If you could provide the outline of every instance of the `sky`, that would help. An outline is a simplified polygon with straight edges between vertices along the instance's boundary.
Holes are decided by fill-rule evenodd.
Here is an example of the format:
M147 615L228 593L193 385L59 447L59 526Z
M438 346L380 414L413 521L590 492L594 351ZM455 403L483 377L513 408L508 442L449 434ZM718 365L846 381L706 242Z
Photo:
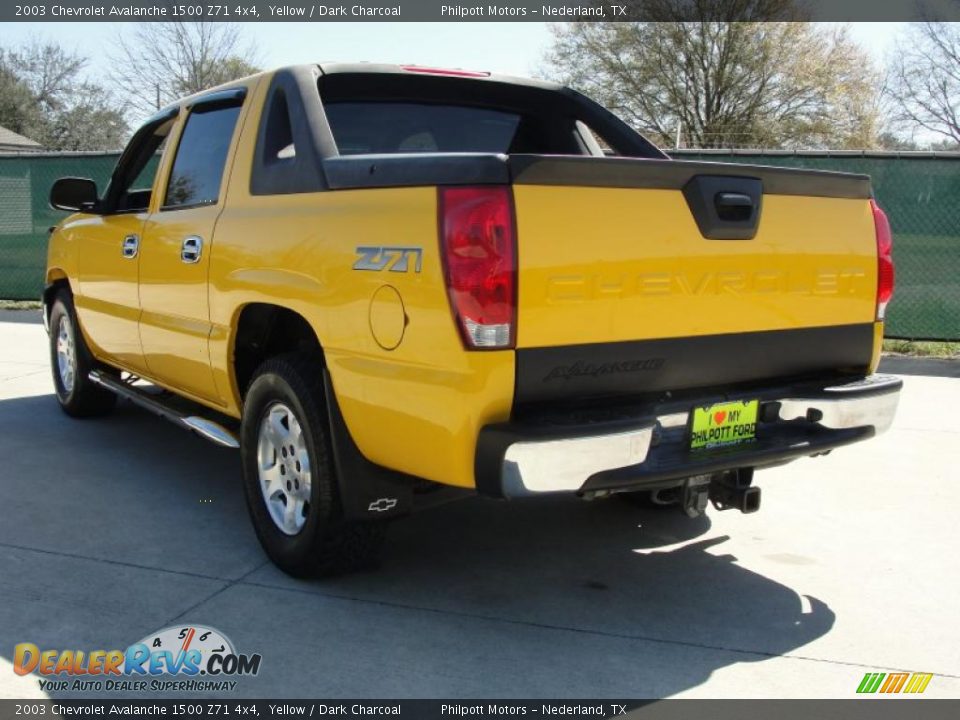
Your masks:
M524 76L535 75L551 39L550 24L531 22L516 23L472 22L432 23L362 23L245 23L242 31L258 53L260 64L265 68L319 61L365 61L455 67ZM130 33L134 27L128 23L0 23L0 45L14 45L34 37L54 40L89 57L91 74L105 74L109 69L109 48L120 33ZM904 23L850 23L850 29L854 38L878 60L882 61Z
M410 22L376 23L315 22L285 23L242 23L243 37L256 52L258 64L265 69L294 64L328 61L365 61L482 70L500 74L523 76L542 76L543 58L552 40L551 24L534 22L507 23L487 22L415 23ZM54 41L91 59L86 72L94 79L109 73L111 48L121 34L129 35L135 30L135 23L0 23L0 47L14 45L35 38ZM892 48L898 34L904 30L905 23L849 23L852 37L881 64ZM141 119L133 114L129 118L135 126Z

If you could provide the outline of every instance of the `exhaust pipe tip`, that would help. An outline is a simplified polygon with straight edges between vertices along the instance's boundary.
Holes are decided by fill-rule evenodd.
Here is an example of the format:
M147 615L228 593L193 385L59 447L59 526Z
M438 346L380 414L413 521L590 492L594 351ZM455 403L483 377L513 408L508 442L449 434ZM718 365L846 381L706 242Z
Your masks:
M651 492L650 496L651 502L655 505L662 506L677 505L680 501L680 493L681 485L668 488L662 488Z

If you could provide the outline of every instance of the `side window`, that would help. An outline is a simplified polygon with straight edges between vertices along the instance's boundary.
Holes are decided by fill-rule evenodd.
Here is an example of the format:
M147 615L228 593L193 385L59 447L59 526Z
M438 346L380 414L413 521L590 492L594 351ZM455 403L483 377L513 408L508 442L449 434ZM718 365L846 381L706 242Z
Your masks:
M158 140L160 141L137 176L130 185L130 191L149 191L152 189L161 157L165 147L171 123L161 131L155 134L154 141Z
M181 137L167 187L162 209L167 210L213 204L217 203L229 148L240 110L239 106L215 106L208 108L200 107L190 113Z
M287 160L293 160L296 156L296 149L285 90L278 87L272 94L265 120L262 148L263 155L262 159L263 163L268 165Z
M117 210L122 211L144 212L149 208L153 185L172 122L166 126L163 132L155 135L152 139L152 145L159 139L159 143L153 151L147 155L147 159L141 170L120 197Z
M321 161L315 145L314 130L324 121L318 97L310 96L311 105L305 105L295 74L282 69L276 73L267 94L257 129L257 140L250 173L250 194L256 196L321 191L325 186ZM255 108L251 108L251 113L255 115Z
M174 120L169 119L161 123L144 126L138 131L125 150L112 177L110 185L105 196L103 210L108 213L143 212L149 208L153 185L162 152Z

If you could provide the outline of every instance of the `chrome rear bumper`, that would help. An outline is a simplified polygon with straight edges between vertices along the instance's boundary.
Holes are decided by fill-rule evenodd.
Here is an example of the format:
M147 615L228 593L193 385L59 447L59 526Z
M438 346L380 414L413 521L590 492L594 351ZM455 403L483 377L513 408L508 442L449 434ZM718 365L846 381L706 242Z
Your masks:
M902 379L888 375L872 375L858 381L824 388L825 397L809 398L790 398L779 401L781 405L779 413L781 421L799 418L811 419L811 411L821 414L817 422L822 426L835 429L854 428L872 426L876 435L885 432L892 424L899 401Z
M760 398L762 402L756 442L715 451L690 453L687 428L690 410L639 417L632 421L546 428L512 424L484 428L478 443L476 470L479 491L504 497L648 485L676 478L740 467L759 467L779 464L802 456L820 454L837 447L874 436L891 427L903 382L895 376L873 375L853 382L814 388L807 386L795 394L784 390L742 394L743 398Z

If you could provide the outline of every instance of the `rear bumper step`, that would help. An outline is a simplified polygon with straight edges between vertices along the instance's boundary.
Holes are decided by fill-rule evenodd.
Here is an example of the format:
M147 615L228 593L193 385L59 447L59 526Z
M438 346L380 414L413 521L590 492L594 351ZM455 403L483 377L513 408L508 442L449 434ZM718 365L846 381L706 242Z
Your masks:
M222 425L208 418L183 412L182 410L164 402L158 397L152 396L143 389L133 384L94 370L89 373L89 379L96 384L132 402L217 445L234 449L239 448L239 440L233 432Z
M749 443L712 450L690 451L687 426L689 411L660 413L655 408L648 414L613 422L572 425L509 423L487 426L480 432L476 457L476 479L479 492L504 498L555 492L579 493L649 487L668 481L745 467L773 466L801 457L822 454L838 447L872 437L890 428L903 382L895 376L874 375L852 382L822 387L773 388L730 395L727 399L760 399L761 405L756 439Z

